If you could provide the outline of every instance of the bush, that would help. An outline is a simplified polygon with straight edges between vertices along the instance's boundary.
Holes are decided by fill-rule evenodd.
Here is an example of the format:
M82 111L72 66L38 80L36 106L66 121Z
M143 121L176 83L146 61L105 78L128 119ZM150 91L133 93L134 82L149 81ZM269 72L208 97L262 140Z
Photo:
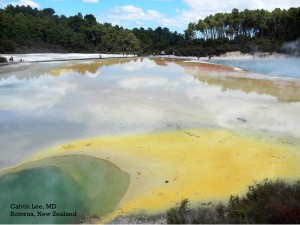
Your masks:
M3 63L7 62L7 58L0 56L0 63Z
M189 217L188 213L189 209L188 205L189 201L188 199L183 199L180 204L172 208L167 211L167 223L170 224L185 224L189 223L188 219Z
M0 47L1 53L10 53L14 52L14 51L16 48L16 43L10 40L0 40Z
M293 184L289 184L281 180L272 181L266 180L261 183L256 184L248 187L248 191L245 196L231 196L227 206L225 206L221 203L215 205L211 203L203 204L196 209L189 209L188 205L189 201L185 199L177 206L167 211L167 222L172 224L177 223L213 224L220 223L225 224L229 223L231 224L235 223L236 224L240 223L247 224L251 223L262 224L276 223L285 224L300 223L300 181L296 182Z
M291 185L281 180L273 181L266 180L262 183L253 185L248 188L247 194L243 197L235 196L231 196L227 209L228 214L228 218L234 223L300 223L300 183L299 181Z
M215 205L211 203L205 204L207 203L203 203L196 209L190 209L189 206L189 200L187 199L183 199L180 204L172 208L167 211L167 223L170 224L216 224L225 223L226 220L225 215L225 209L226 207L221 203Z
M192 217L191 223L196 224L216 224L227 223L227 221L225 215L225 209L226 207L221 203L215 205L211 203L207 203L209 204L203 204L191 213Z

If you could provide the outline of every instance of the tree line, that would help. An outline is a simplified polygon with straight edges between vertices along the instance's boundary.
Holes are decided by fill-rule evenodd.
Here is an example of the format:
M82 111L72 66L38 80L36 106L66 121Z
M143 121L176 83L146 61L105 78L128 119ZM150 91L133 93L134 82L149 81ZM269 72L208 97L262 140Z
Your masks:
M287 10L282 10L277 8L271 12L262 9L260 10L248 10L240 11L236 8L230 13L219 13L209 16L204 19L200 19L197 23L190 23L185 31L186 37L189 39L224 39L233 40L237 37L242 36L248 38L260 38L272 40L278 40L291 41L300 37L300 8L291 8Z
M117 26L113 26L108 23L101 24L97 22L95 17L90 14L84 16L80 13L74 16L67 17L63 15L60 16L56 15L54 10L50 8L46 8L42 10L34 9L29 6L16 6L8 5L6 8L0 11L0 52L10 52L29 49L34 51L45 50L68 52L103 52L134 53L140 51L140 42L130 30Z
M52 8L46 8L41 10L27 6L15 6L9 5L0 10L0 53L25 52L93 52L133 54L158 54L162 53L191 56L204 56L217 55L230 51L250 52L255 51L284 51L281 47L284 42L300 39L300 8L291 8L287 10L276 9L271 12L264 10L243 10L233 9L231 13L219 13L209 16L194 23L190 23L184 33L173 32L166 28L158 27L154 29L137 28L130 30L117 25L113 26L109 23L99 23L91 13L84 16L80 13L69 17L62 15L58 16Z
M282 48L283 43L286 42L296 40L300 38L300 7L284 10L277 8L271 12L262 9L260 10L249 10L239 11L238 9L234 9L229 13L217 13L214 15L210 15L194 23L190 23L185 31L185 39L189 42L188 46L185 50L187 54L200 55L204 52L209 55L216 55L230 51L240 51L244 53L249 53L258 51L279 52L289 53L287 49Z

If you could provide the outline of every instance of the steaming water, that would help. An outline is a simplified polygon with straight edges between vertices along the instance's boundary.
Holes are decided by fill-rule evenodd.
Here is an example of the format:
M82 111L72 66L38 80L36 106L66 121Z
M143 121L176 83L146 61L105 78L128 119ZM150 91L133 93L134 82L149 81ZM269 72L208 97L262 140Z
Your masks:
M278 142L296 150L300 151L300 79L278 79L259 77L257 72L274 74L272 68L265 62L252 61L228 62L232 66L249 65L250 72L236 71L229 67L197 63L192 63L172 60L150 59L107 59L94 61L24 64L16 65L0 68L0 169L11 167L35 154L51 152L52 147L60 146L67 151L74 148L66 143L92 137L111 136L121 136L131 134L151 134L160 132L198 128L241 133L260 138L267 142ZM69 208L60 199L67 187L72 186L68 201L74 201L83 206L77 211L99 216L115 209L127 188L129 180L128 175L107 161L86 159L83 155L77 157L44 159L34 163L16 168L12 173L1 176L1 197L5 203L7 217L10 203L8 199L15 199L16 204L33 199L43 199L43 193L53 197L63 208ZM298 64L289 64L284 59L281 65L288 65L289 69L298 71L285 76L299 77ZM47 177L54 177L61 190L52 194L47 190L55 190L57 186ZM129 166L137 169L143 166L139 161ZM102 187L109 188L110 194L100 192ZM21 185L24 181L28 181L25 189ZM103 155L103 159L111 160L107 156ZM95 151L103 151L99 146ZM114 172L107 168L115 168ZM275 61L278 65L282 61ZM250 71L257 70L255 74Z
M17 173L7 174L0 178L0 189L1 193L0 197L2 208L1 223L47 223L45 224L54 223L74 223L80 219L77 217L38 217L38 212L52 213L55 210L46 209L46 204L50 204L54 202L59 206L56 210L60 212L65 211L74 213L76 210L78 214L86 215L88 210L87 204L85 202L85 196L81 189L69 176L59 169L52 167L44 167L40 168L37 168L25 170ZM15 206L19 204L32 206L32 204L37 205L42 205L44 209L36 210L32 209L14 210ZM18 213L34 213L34 216L11 216L11 212ZM10 208L11 204L13 209Z
M171 126L185 128L216 128L266 134L295 142L299 141L300 133L300 120L298 115L300 110L300 80L284 80L259 78L256 73L253 79L251 73L233 71L206 64L192 63L171 60L127 59L113 59L79 62L22 64L17 67L5 67L8 72L0 72L0 140L1 144L0 155L0 168L5 168L14 165L35 152L74 140L98 136L146 133L169 130Z
M259 73L268 74L266 75L274 76L290 78L300 78L300 57L296 58L274 59L263 59L241 60L212 60L213 62L218 63L223 65L232 66L240 68Z
M11 172L0 176L1 223L32 223L36 224L73 223L79 223L82 218L97 216L99 218L115 209L128 187L129 180L128 175L112 164L106 161L87 156L73 155L67 156L54 157L30 163L17 168L15 172ZM56 216L52 215L53 211L60 213L66 212L71 213L76 212L76 216ZM18 213L33 213L33 216L11 216L11 212ZM30 209L17 209L11 204L18 205L28 205ZM47 204L57 204L53 209L47 208ZM32 208L32 204L37 205L42 205L41 209ZM39 216L39 213L50 213L50 216Z

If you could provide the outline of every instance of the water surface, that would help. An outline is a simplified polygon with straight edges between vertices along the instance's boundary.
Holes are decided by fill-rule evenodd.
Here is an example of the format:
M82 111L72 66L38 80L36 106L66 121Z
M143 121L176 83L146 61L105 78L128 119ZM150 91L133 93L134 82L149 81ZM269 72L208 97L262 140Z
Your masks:
M236 70L232 67L222 66L198 61L190 62L168 59L160 59L134 58L136 59L89 60L81 62L67 62L23 64L0 72L0 168L5 169L23 163L12 171L15 177L13 183L3 183L2 188L8 190L20 182L29 174L34 174L33 186L38 186L37 179L45 173L55 177L67 187L75 182L73 193L83 193L84 199L75 199L87 203L85 210L92 216L106 215L108 211L134 213L138 212L142 207L149 206L152 210L169 206L181 198L188 197L196 201L209 198L214 199L240 193L255 180L280 177L291 179L298 177L299 171L298 163L300 147L300 80L294 77L293 79L277 78L256 72ZM113 189L114 185L120 184L120 180L103 181L102 172L96 180L98 171L103 171L111 177L116 177L106 170L110 166L117 169L124 179L122 191ZM106 202L97 191L102 186L120 193L109 208L110 194ZM80 154L76 159L71 155L67 164L61 156L70 154ZM222 193L212 187L226 186ZM85 156L96 157L92 164ZM94 193L102 201L88 200L95 198ZM188 182L190 189L184 187ZM103 201L107 206L101 208ZM20 195L18 199L27 197Z
M129 178L127 174L122 171L113 164L107 161L84 155L70 155L66 156L61 156L51 157L24 164L4 173L0 178L0 184L1 218L1 223L30 223L37 224L78 223L83 222L88 218L100 218L115 210L127 189L129 182ZM60 213L72 213L72 216L54 216L53 211ZM10 216L15 213L29 213L33 216ZM10 205L27 205L29 208L21 209ZM43 206L39 209L32 208L32 204ZM56 204L53 209L47 208L47 204ZM39 213L49 213L49 216L39 216Z
M265 58L246 60L212 60L212 63L213 62L225 65L238 67L241 68L254 72L266 74L270 76L291 78L295 78L299 79L300 77L300 58L298 57L287 57L289 58L279 59L263 59Z

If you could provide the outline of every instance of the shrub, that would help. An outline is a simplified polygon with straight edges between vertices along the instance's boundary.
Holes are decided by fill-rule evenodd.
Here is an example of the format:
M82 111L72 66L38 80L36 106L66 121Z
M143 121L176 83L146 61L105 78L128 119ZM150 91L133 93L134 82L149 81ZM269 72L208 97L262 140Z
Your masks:
M193 211L193 213L191 213L192 217L192 223L195 224L216 224L227 223L227 221L225 215L225 209L226 207L221 203L215 205L211 203L207 203L209 204L203 204Z
M226 207L221 203L215 205L211 203L202 203L198 208L194 209L190 209L189 206L189 200L187 199L183 199L180 204L172 208L167 211L167 223L172 224L217 224L224 223L226 222L225 213L225 209Z
M0 38L0 45L1 53L10 53L14 52L14 51L16 48L16 43L10 40L1 40Z
M247 194L243 197L235 196L231 196L227 209L229 219L234 223L300 223L300 183L299 181L293 184L288 184L284 181L280 180L274 181L265 180L263 183L259 183L252 186L249 186Z
M0 63L3 63L7 62L7 58L0 56Z
M231 196L227 205L225 206L221 203L215 205L211 203L203 204L196 209L189 209L188 205L189 200L185 199L177 206L167 211L167 223L196 223L213 224L220 223L227 224L225 223L235 224L240 223L247 224L251 223L262 224L276 223L285 224L300 223L300 181L296 182L293 184L289 184L282 180L270 181L269 179L248 187L248 192L243 197L235 196Z
M188 216L189 206L188 208L189 200L187 199L183 199L180 204L172 208L167 211L167 223L170 224L185 224L190 222L188 220L187 222Z

